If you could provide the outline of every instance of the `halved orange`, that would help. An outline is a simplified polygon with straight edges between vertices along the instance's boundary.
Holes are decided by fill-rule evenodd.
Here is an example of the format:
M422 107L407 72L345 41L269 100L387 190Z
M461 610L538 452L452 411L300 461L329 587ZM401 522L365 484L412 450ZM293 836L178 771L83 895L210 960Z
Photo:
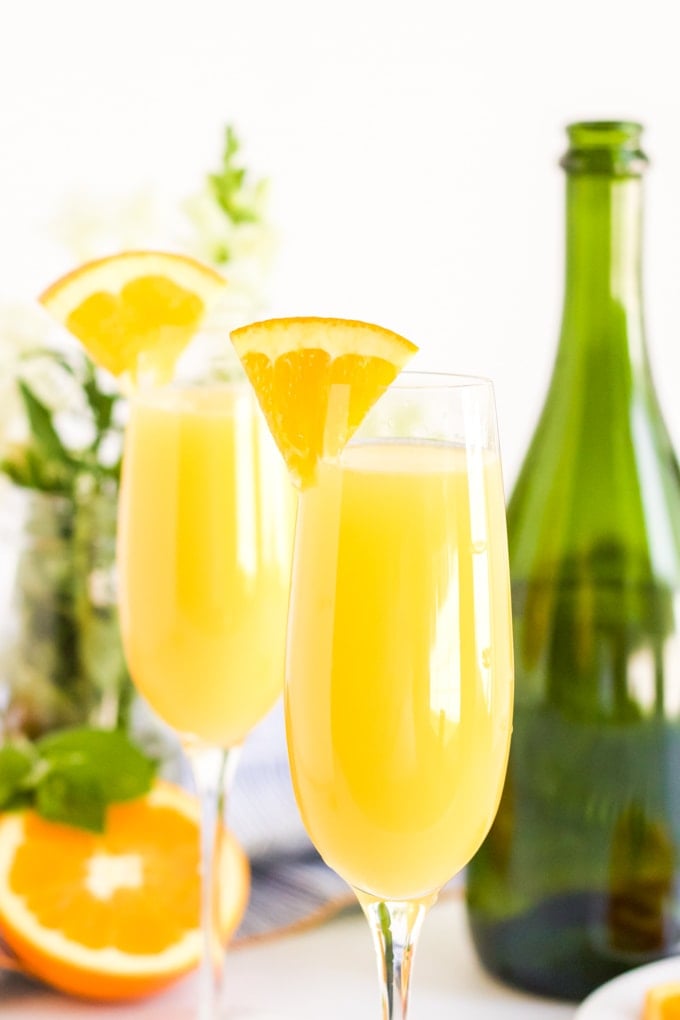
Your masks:
M127 251L85 263L56 281L40 295L39 301L53 317L81 342L94 362L118 377L127 375L134 381L142 374L150 376L153 382L163 382L170 378L177 358L197 331L206 313L222 296L227 281L216 270L184 255L154 251Z
M680 1020L680 980L669 982L653 987L646 992L641 1020Z
M320 456L336 454L341 450L376 401L419 348L398 334L382 327L358 321L335 318L302 317L271 319L242 327L231 332L231 339L294 481L303 486L312 482Z
M158 781L147 796L110 806L105 834L100 835L43 820L32 809L0 814L0 933L27 972L62 991L85 998L113 1001L141 997L166 987L198 964L202 951L199 918L200 886L199 861L199 810L196 798L173 784ZM225 942L244 915L250 884L248 860L232 835L227 832L222 845L220 915Z

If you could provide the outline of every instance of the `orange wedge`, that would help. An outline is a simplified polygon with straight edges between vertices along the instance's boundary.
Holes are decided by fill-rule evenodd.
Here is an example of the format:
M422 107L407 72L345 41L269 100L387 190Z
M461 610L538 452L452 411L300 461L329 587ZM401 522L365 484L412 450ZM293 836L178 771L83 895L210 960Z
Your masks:
M675 981L656 986L649 989L645 997L643 1011L641 1020L680 1020L680 981Z
M86 998L113 1001L140 997L164 988L199 964L202 949L199 925L199 811L196 798L173 784L158 782L146 797L110 806L106 832L100 835L45 821L31 810L0 814L0 933L28 973L67 993ZM251 879L247 859L232 835L226 832L221 863L221 921L224 940L235 930L245 911Z
M231 333L232 342L256 394L273 436L295 481L302 487L313 481L317 463L322 456L336 454L342 449L369 410L417 350L416 346L398 334L378 326L353 320L308 317L272 319L242 327Z
M177 358L197 331L205 314L222 296L226 282L220 274L210 267L183 255L152 251L129 251L86 263L56 281L40 295L39 301L53 317L81 342L94 362L118 377L128 375L133 382L143 373L156 383L170 379Z

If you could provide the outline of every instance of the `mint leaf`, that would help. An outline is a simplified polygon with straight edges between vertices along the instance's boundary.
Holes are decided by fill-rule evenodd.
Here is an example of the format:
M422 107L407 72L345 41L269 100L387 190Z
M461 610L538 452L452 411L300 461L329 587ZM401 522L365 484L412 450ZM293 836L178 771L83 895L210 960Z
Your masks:
M157 762L149 757L120 730L102 730L85 727L78 727L54 732L33 743L8 743L0 747L0 811L24 806L33 807L45 819L97 832L104 832L107 807L112 803L131 799L148 793L157 770Z
M99 787L107 802L128 800L148 792L157 769L157 762L147 756L120 730L101 730L84 727L77 727L52 733L40 739L36 744L37 751L50 766L50 773L67 775L72 779L80 774Z
M23 795L36 762L36 755L29 744L7 744L0 748L0 809L4 809L20 800Z
M97 779L79 764L72 765L63 764L47 773L37 785L35 807L39 814L47 820L70 825L97 833L105 831L107 799L106 792Z

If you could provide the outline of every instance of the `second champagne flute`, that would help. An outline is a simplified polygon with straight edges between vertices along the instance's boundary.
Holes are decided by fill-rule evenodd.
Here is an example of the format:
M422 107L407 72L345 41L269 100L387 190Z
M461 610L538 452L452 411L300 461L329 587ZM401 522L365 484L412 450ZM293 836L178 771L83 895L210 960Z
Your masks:
M162 720L176 731L191 764L202 806L202 918L204 957L199 986L198 1020L215 1020L219 1015L223 949L219 931L217 876L224 793L234 769L239 748L249 732L274 704L282 685L294 499L288 478L247 383L207 381L145 389L132 399L126 442L120 506L118 553L121 628L132 680Z

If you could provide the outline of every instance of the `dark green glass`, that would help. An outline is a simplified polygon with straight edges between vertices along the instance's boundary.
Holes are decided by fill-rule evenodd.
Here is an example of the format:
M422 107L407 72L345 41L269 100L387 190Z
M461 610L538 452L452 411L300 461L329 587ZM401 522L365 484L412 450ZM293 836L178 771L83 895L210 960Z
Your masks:
M642 179L647 160L639 148L641 127L633 123L573 124L568 130L570 147L562 162L567 178L566 286L561 337L547 398L508 507L516 670L516 708L508 777L495 825L468 870L467 901L472 935L481 960L489 971L513 985L543 994L577 1000L618 972L680 950L680 477L654 389L646 350L641 291Z

